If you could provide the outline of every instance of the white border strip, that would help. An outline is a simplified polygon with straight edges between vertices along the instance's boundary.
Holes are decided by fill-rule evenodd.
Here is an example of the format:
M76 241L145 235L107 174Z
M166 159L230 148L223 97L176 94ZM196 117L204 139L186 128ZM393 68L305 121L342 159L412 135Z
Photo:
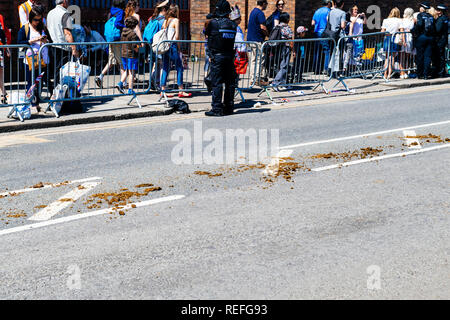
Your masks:
M0 236L3 235L19 232L34 229L40 228L48 226L76 220L96 216L106 214L115 211L111 208L85 213L78 214L70 216L42 222L30 224L25 226L15 227L0 231ZM125 206L120 210L125 210L132 209L133 204L138 208L148 206L154 204L181 199L185 197L184 195L175 195L166 197L136 203Z
M12 193L22 193L29 192L46 189L49 188L54 188L61 184L62 183L54 183L56 184L45 185L41 188L28 188L16 190L0 193L0 196L8 196ZM63 185L67 185L77 183L81 183L89 181L97 180L101 180L103 178L101 177L92 177L90 178L81 179L77 180L69 181L67 183L63 183Z
M400 153L380 156L376 157L358 160L346 162L334 165L327 166L313 169L310 170L312 171L317 172L338 168L345 167L358 164L387 159L391 158L407 156L408 155L422 153L435 150L446 148L450 147L450 143L444 145L423 149Z
M345 137L337 138L326 140L321 140L317 141L298 144L280 147L280 149L288 149L295 148L312 145L319 144L334 142L338 141L349 140L364 137L383 134L413 129L422 128L441 125L450 123L450 120L446 121L439 122L426 124L409 127L388 130L369 133L364 134Z
M87 182L80 185L84 188L80 189L76 188L63 196L35 214L28 219L34 221L45 221L50 219L64 209L70 205L74 204L74 202L100 184L100 182ZM71 199L71 201L60 201L64 199Z

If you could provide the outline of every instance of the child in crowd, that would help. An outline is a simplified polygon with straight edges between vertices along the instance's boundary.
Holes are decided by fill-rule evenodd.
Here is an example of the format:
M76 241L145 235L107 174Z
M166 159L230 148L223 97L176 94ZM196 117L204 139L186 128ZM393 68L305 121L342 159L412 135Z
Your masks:
M138 68L138 61L139 43L132 43L130 44L122 44L122 61L123 67L125 72L122 75L120 83L119 81L119 86L123 87L123 83L128 76L128 94L136 95L133 90L134 80L134 75ZM122 31L121 40L122 42L129 41L140 41L135 31L135 29L139 22L135 17L131 16L125 20L125 27Z
M274 91L287 90L292 89L289 87L278 87L281 85L286 85L287 81L287 76L289 64L290 57L293 50L293 42L291 41L284 44L283 43L280 47L279 57L281 61L279 69L271 85L271 86ZM289 25L290 17L287 12L280 13L280 24L276 27L281 29L281 40L291 40L293 37L293 32ZM295 50L293 54L295 58Z
M299 42L295 42L294 47L295 57L294 61L293 70L294 73L292 79L292 83L301 82L304 80L302 78L305 58L305 43ZM308 29L303 26L299 26L296 30L298 40L299 39L304 39L306 35L306 32L308 32Z
M122 76L124 72L121 62L122 62L120 54L121 54L121 44L109 44L109 53L108 62L98 77L95 77L95 83L99 88L103 88L103 80L105 75L109 74L109 71L112 66L118 64L120 65L121 72ZM122 31L125 26L124 21L125 12L124 12L126 5L126 0L112 0L112 6L110 12L110 18L115 17L114 27ZM114 41L120 41L120 37L114 37L114 39L108 38L108 36L111 36L105 27L105 37L107 42ZM122 93L124 93L124 88L117 85L116 88Z

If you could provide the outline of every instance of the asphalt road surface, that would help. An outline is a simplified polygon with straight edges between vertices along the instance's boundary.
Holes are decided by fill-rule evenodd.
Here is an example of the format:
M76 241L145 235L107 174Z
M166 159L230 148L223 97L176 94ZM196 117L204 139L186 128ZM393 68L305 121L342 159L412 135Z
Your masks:
M200 114L183 115L21 132L0 135L0 299L7 299L331 299L450 298L450 199L449 195L450 137L450 85L360 96L353 96L306 102L299 106L279 105L239 111L237 115L224 118L205 118ZM222 159L239 148L251 148L254 144L242 141L227 149L226 129L279 130L279 159L271 157L269 166L262 162L254 165L246 163L205 164L177 164L173 151L179 143L170 138L180 132L190 139L192 161L211 144L193 131L201 125L203 133L209 132L225 144L214 155L224 152ZM251 157L247 155L234 158L245 163ZM262 133L256 146L262 150ZM268 142L276 141L276 135L269 135Z

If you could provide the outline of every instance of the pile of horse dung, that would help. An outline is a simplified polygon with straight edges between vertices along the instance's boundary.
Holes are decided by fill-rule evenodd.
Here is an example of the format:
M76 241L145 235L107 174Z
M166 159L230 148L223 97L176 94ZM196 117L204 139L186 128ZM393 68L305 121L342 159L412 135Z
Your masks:
M332 152L325 154L317 154L310 157L312 159L329 159L333 158L335 159L348 161L354 158L364 159L368 157L378 156L380 153L384 151L381 146L373 148L371 147L362 148L358 150L339 153L332 153Z
M444 139L440 136L429 133L428 135L407 136L404 138L411 139L419 139L424 140L428 143L432 143L430 142L437 143L443 143L450 142L450 138L446 138ZM435 141L430 141L433 140Z
M121 215L125 215L125 211L128 211L124 207L135 201L135 200L148 195L152 192L159 191L163 189L152 184L140 184L135 187L139 189L144 189L141 191L130 191L126 188L121 189L119 192L115 192L97 193L90 196L88 198L84 204L88 204L87 208L90 209L101 208L105 204L111 206L113 211L117 211ZM136 208L136 205L132 204L130 208Z

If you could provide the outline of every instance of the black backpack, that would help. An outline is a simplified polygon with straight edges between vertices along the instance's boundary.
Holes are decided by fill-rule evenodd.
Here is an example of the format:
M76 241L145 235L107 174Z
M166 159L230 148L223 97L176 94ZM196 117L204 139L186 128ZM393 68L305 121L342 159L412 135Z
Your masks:
M269 41L277 40L281 40L282 39L282 35L281 30L282 29L280 25L277 25L271 32L269 36ZM273 43L269 42L269 44L271 47L275 47L281 44L279 43Z
M270 34L274 28L274 19L275 21L274 16L275 12L271 14L266 20L265 25L269 34L270 36Z
M169 107L173 109L171 110L179 114L187 114L191 113L189 106L185 101L178 99L172 99L167 103L169 103Z
M330 20L330 16L331 10L327 18L327 24L325 29L322 35L322 38L329 38L335 40L336 42L337 43L340 37L341 30L342 30L340 26L339 26L338 30L334 31L332 31Z

